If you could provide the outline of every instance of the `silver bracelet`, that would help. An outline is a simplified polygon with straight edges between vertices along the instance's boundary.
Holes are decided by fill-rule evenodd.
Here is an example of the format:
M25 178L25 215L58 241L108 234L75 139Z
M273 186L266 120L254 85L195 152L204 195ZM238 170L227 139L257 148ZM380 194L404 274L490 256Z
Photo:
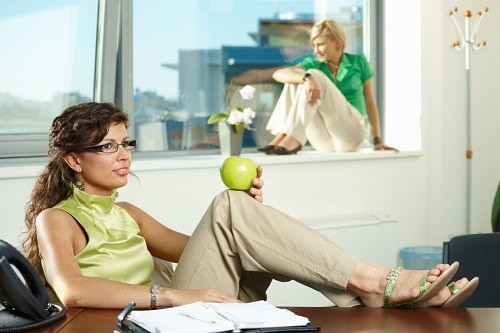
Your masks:
M157 308L158 294L159 296L160 286L158 285L151 285L150 291L151 295L151 309L153 309L153 310Z

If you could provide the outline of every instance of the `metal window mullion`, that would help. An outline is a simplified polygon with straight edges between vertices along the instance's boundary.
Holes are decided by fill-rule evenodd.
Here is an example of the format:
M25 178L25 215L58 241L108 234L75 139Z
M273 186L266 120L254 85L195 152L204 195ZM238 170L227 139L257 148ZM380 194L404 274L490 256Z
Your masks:
M115 88L117 65L117 59L119 42L120 12L120 0L100 0L99 5L97 35L96 60L95 73L94 100L98 102L115 102Z
M115 92L115 103L123 108L130 115L129 120L129 133L133 138L134 134L134 125L133 112L134 108L133 99L133 20L133 5L132 0L122 0L120 14L120 35L119 35L116 77Z
M385 80L384 74L385 72L385 61L384 46L385 40L384 36L385 32L384 27L384 10L385 0L365 0L364 5L364 22L363 47L364 51L374 68L376 74L374 78L374 85L377 103L379 111L380 130L383 138L385 124L385 96L384 98Z

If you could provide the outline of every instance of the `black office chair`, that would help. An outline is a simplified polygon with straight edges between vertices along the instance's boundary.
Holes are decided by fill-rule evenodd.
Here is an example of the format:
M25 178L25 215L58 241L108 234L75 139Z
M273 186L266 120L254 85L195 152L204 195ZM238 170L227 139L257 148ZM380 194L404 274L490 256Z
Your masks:
M465 301L461 305L461 307L500 307L500 233L485 233L481 234L471 234L452 237L449 241L444 242L443 251L443 263L450 263L459 260L460 266L453 280L463 277L471 279L477 275L479 278L479 285L473 294Z
M500 232L500 182L499 182L492 206L492 220L491 218L492 226L492 231L495 232Z

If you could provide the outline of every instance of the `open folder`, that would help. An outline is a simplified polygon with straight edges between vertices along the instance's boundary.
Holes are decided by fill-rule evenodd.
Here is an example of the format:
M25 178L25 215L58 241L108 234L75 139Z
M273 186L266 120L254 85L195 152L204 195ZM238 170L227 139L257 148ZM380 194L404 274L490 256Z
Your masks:
M197 302L175 307L156 310L135 310L130 312L127 317L128 322L132 323L135 328L140 328L147 332L172 332L176 333L211 332L273 332L312 331L319 329L310 323L308 318L297 315L286 309L280 309L265 301L257 301L249 303L211 303Z

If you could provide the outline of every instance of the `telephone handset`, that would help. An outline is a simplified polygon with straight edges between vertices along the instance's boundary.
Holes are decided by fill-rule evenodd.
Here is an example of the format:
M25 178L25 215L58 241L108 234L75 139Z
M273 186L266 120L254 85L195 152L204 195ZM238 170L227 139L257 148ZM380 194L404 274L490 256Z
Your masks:
M49 303L49 297L47 292L39 275L29 261L15 248L7 242L0 240L0 303L5 309L0 312L0 332L9 332L9 329L14 330L39 327L62 318L66 312L65 308L60 305ZM14 271L14 266L18 272Z

